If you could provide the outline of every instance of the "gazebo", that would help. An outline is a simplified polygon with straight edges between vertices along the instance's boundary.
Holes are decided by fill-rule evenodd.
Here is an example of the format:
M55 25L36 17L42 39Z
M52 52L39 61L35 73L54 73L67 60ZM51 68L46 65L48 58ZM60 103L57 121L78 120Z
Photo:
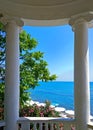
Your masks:
M0 0L0 20L5 26L7 34L6 43L6 68L5 89L5 120L2 122L0 122L0 126L4 126L6 130L18 130L18 125L20 122L21 126L21 130L30 130L30 123L32 122L34 125L33 130L37 130L36 124L39 123L39 130L43 130L42 124L44 123L45 125L45 130L48 130L49 122L50 124L50 130L54 130L53 123L61 123L61 121L64 125L64 130L69 130L72 123L73 124L74 124L76 129L74 130L93 130L93 122L91 125L90 122L90 109L89 76L89 59L88 52L89 54L88 43L88 27L92 27L93 13L93 0ZM75 91L74 89L75 97L75 119L73 120L64 120L60 118L35 118L37 117L32 118L28 117L29 118L23 118L19 117L19 36L20 28L25 25L33 26L34 25L44 26L55 25L63 25L64 27L64 24L70 24L74 32L74 43L75 41L74 48L74 73ZM58 129L61 130L60 126Z

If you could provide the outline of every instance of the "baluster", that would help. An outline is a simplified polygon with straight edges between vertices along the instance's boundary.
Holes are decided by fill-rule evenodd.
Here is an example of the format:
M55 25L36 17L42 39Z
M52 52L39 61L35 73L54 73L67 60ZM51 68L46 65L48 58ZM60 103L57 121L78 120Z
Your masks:
M40 130L42 130L42 123L40 123L39 126L40 126Z
M37 130L37 126L36 128L37 123L34 122L33 125L34 123L34 128L32 129Z
M60 124L58 122L57 126L57 130L60 130Z
M75 130L75 125L71 125L71 130Z
M53 123L50 123L50 130L54 130L53 125Z
M29 122L25 122L21 124L21 130L30 130L30 123Z
M45 130L48 130L48 123L45 123Z
M60 122L59 125L59 130L64 130L64 124Z
M71 130L71 125L66 123L65 125L64 123L64 130Z
M55 123L54 126L55 129L60 130L60 128L59 123Z

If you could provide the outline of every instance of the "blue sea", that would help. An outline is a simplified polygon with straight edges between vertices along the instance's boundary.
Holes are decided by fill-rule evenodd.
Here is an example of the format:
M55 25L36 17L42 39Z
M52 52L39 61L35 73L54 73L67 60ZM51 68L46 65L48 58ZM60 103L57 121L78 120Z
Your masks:
M52 105L54 105L66 108L68 110L74 110L74 82L66 82L57 81L53 82L39 82L40 86L38 86L34 89L30 89L29 91L31 92L31 99L35 101L44 102L46 101L44 100L48 100L50 101ZM91 82L90 85L90 97L91 111L91 115L93 115L93 82Z

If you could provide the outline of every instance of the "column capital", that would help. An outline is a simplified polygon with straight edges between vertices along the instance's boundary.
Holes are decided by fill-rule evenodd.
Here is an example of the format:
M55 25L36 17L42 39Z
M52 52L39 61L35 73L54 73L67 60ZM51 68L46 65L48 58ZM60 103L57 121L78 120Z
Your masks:
M10 22L15 22L17 26L18 25L20 27L22 27L24 24L23 20L21 18L15 17L11 17L7 15L4 15L3 17L3 14L0 18L0 21L5 25Z
M74 15L70 18L69 23L73 28L78 24L80 24L86 22L88 23L88 27L93 27L93 12L84 12L86 13L82 13L75 15Z

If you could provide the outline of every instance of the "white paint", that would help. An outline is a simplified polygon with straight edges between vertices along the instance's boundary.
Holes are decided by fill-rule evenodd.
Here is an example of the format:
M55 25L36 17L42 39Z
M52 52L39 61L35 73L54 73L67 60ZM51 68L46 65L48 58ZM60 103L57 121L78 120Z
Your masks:
M35 126L37 122L40 126L40 130L42 130L42 126L44 122L45 124L45 130L48 130L48 123L50 126L51 130L54 130L53 125L54 127L55 122L57 126L58 126L57 130L59 130L59 126L57 125L61 125L59 124L62 123L64 124L64 128L66 128L63 130L71 130L71 126L75 126L75 120L73 119L64 119L60 117L59 118L55 117L20 117L17 123L20 124L22 124L33 123L34 125ZM34 126L34 130L36 130L36 126L35 128ZM24 130L24 126L23 129L21 130ZM26 126L25 127L26 129Z
M22 2L21 2L18 0L0 0L0 13L2 13L4 15L14 16L19 18L23 18L28 21L27 23L31 23L29 22L31 21L32 24L37 26L44 25L51 25L51 22L47 24L47 21L55 20L54 25L57 25L56 20L60 20L59 19L63 20L71 18L72 15L75 15L86 12L93 11L93 1L91 0L90 2L87 0L50 0L38 0L40 1L34 0L22 0ZM32 21L31 20L35 20L35 23ZM46 22L43 23L43 21L46 21ZM40 21L38 24L39 19ZM62 23L59 24L62 25Z
M5 86L5 119L6 125L5 130L17 130L16 126L19 115L19 28L14 21L10 21L6 26L7 37L6 40L6 69Z
M89 122L90 108L90 100L89 83L89 63L88 46L88 25L86 21L82 20L80 21L77 23L77 21L75 26L74 24L75 38L75 47L74 68L74 73L75 89L75 109L76 125L76 130L87 130L87 123Z

